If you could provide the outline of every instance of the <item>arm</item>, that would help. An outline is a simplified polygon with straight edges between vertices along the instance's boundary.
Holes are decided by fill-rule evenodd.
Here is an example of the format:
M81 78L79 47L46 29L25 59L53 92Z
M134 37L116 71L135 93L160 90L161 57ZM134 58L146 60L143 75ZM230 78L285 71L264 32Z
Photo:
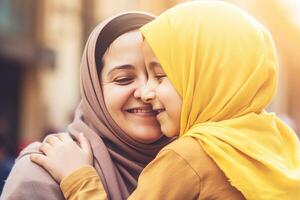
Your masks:
M63 181L61 185L63 191L68 200L79 199L100 199L100 197L106 198L103 187L94 169L89 168L85 165L90 162L84 161L89 153L85 153L81 151L75 142L68 139L64 140L67 142L60 143L65 139L59 140L53 138L50 146L49 146L42 151L47 155L45 156L40 155L33 157L31 157L33 161L39 164L49 171L52 175L59 182ZM173 150L165 149L145 168L139 178L137 188L129 198L130 199L147 199L151 200L156 199L193 199L199 196L200 186L200 178L194 170L185 159ZM65 171L67 165L72 166L72 169ZM79 141L80 143L84 142L83 136ZM66 155L70 155L68 160L64 159ZM76 168L70 162L78 164ZM64 151L64 156L58 155ZM61 163L60 167L54 163ZM87 150L88 143L85 143L86 149Z
M106 200L107 198L106 193L102 185L98 175L96 171L93 167L89 166L86 166L79 169L72 173L68 176L63 179L60 184L61 189L66 199L71 200L78 200L82 199L91 200Z
M164 150L144 169L138 180L138 185L136 189L128 199L133 200L137 199L150 200L157 199L155 200L174 199L195 199L199 196L200 186L200 182L199 177L193 169L182 157L172 150ZM105 192L97 175L93 168L85 168L83 167L63 179L61 185L62 191L69 200L81 199L79 197L86 199L105 199ZM102 198L98 198L102 195Z

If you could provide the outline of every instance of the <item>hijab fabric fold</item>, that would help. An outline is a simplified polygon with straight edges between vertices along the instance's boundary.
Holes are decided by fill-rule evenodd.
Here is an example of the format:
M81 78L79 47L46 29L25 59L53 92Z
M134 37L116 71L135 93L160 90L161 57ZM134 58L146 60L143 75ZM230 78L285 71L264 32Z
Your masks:
M242 192L246 199L252 200L263 199L279 200L283 199L300 200L300 143L295 133L273 113L268 113L264 110L274 95L277 82L278 66L275 49L271 35L263 26L252 17L233 5L219 1L193 1L195 2L184 3L170 9L154 20L141 28L142 34L151 47L161 64L168 77L183 100L183 104L181 113L180 136L197 138L205 151L216 163L228 178L232 185Z
M115 39L126 32L138 29L143 25L154 19L152 15L140 12L127 12L112 17L106 20L95 28L88 39L83 54L81 64L81 90L82 100L76 111L75 119L68 127L69 132L73 135L83 132L90 142L94 153L94 165L100 176L106 192L109 199L119 200L126 199L135 188L137 184L137 178L145 166L155 157L159 150L170 141L164 137L152 144L144 144L136 141L129 137L113 120L107 110L104 102L102 90L99 78L102 67L102 58L106 50Z

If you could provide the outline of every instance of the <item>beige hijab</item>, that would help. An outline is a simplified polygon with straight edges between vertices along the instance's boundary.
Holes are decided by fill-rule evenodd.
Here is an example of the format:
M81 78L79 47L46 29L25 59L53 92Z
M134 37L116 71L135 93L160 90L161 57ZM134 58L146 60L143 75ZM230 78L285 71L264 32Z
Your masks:
M143 144L136 141L129 137L113 120L108 112L104 103L102 89L100 84L99 75L102 67L101 60L108 46L119 36L131 30L138 29L143 25L151 21L154 17L145 13L131 12L115 16L98 25L90 35L83 54L81 66L81 82L82 100L77 110L75 119L69 127L70 134L76 134L83 131L89 139L93 148L94 156L94 164L100 176L106 191L111 199L125 199L135 188L137 183L137 179L142 170L155 156L158 152L167 142L166 138L162 138L157 142L150 144Z
M170 141L164 137L152 144L144 144L136 141L129 137L113 120L107 110L104 101L101 87L99 77L102 67L102 57L109 46L116 38L125 33L132 30L138 29L143 25L153 20L153 16L145 13L135 12L127 12L112 17L106 20L95 28L91 34L87 42L83 53L81 65L81 90L82 100L76 111L76 115L74 120L68 127L68 131L73 135L83 132L90 142L94 153L94 165L101 179L109 199L117 200L126 199L135 188L137 184L137 178L145 166L155 157L159 150ZM17 199L21 198L40 199L63 199L58 186L43 169L30 162L27 155L33 153L37 153L37 145L32 144L22 152L12 172L7 181L6 187L4 190L3 199Z

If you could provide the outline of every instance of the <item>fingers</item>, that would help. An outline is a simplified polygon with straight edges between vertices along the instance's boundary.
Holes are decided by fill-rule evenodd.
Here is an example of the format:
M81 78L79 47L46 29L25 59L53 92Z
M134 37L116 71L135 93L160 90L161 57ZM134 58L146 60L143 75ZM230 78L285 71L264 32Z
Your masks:
M57 163L53 163L50 158L44 155L40 154L31 154L30 156L30 160L43 168L49 173L50 173L53 178L59 183L61 180L56 172L55 167L56 165L57 167Z
M55 145L60 143L61 141L58 136L58 134L50 134L52 135L48 135L43 141L43 145L45 143L47 143L51 145Z
M82 150L89 154L93 153L92 152L91 144L90 144L89 140L85 137L83 133L80 133L78 139L79 145L81 146Z
M62 140L63 142L66 141L71 141L72 139L70 135L68 134L70 133L61 132L63 133L52 134L47 136L43 141L43 143L49 143L50 145L54 145L59 144Z
M30 160L44 168L49 171L50 169L51 171L50 167L51 169L50 165L49 161L48 161L46 156L41 154L34 154L30 155Z
M39 147L39 151L40 151L46 155L48 155L51 150L52 146L48 143L41 143L41 145Z
M62 141L72 141L73 140L70 135L69 133L64 133L66 132L57 134L57 137Z

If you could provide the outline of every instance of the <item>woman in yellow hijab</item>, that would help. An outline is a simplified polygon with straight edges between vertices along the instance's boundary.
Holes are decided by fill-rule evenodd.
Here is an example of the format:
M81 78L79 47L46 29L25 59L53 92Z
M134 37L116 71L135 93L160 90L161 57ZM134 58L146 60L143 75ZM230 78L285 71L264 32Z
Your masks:
M141 31L145 39L144 52L149 79L142 95L144 101L152 104L164 134L168 136L180 135L178 139L163 149L158 155L143 171L139 178L137 188L128 199L241 199L260 200L264 199L279 200L300 200L300 143L295 133L273 113L267 113L264 109L271 100L274 94L277 82L278 64L272 38L268 31L258 22L253 18L233 5L218 1L195 1L182 4L168 10L152 22L142 27ZM79 170L64 179L64 183L68 188L63 188L64 192L70 191L74 192L70 199L78 197L79 191L83 191L84 185L89 179L84 177L84 172ZM77 176L77 188L71 185L75 179L76 174L83 177L79 180Z

